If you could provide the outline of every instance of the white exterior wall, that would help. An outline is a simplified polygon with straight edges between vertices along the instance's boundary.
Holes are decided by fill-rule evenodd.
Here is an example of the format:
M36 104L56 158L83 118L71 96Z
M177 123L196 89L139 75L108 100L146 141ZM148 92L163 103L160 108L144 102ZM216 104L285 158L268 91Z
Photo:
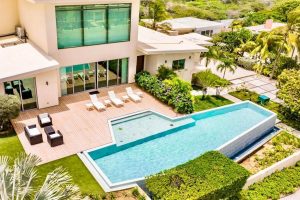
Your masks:
M4 85L5 84L0 82L0 94L5 94Z
M58 99L59 95L59 89L58 82L59 84L58 77L58 71L57 69L46 72L40 73L36 75L36 88L38 96L37 103L38 101L38 108L43 108L58 105L59 103ZM46 83L47 81L48 85Z
M18 0L0 0L0 35L4 35L14 33L15 31L16 26L19 25L18 5Z
M164 64L165 65L170 68L172 68L172 64L174 60L185 59L185 68L182 70L177 70L176 73L183 79L187 81L191 81L192 74L195 72L195 67L198 63L200 60L200 53L186 53L182 54L171 54L151 55L145 56L145 70L151 73L152 74L156 74L159 67L160 66Z

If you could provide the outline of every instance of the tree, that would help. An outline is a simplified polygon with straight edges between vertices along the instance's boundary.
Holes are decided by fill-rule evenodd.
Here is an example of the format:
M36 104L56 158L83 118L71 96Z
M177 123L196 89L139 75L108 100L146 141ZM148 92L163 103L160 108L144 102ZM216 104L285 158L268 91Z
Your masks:
M6 130L9 128L10 120L15 118L19 115L20 111L21 103L18 97L13 95L0 95L0 131L2 130Z
M178 76L177 75L172 69L171 69L164 65L161 65L158 70L157 77L159 80L172 79Z
M215 88L224 87L228 85L229 83L230 82L226 80L219 77L211 72L211 70L207 69L209 70L201 71L192 75L192 85L197 87L201 90L203 94L202 99L206 98L207 90L209 87Z
M209 51L204 53L203 52L203 57L205 57L205 67L207 68L210 63L214 60L217 60L221 50L218 46L210 46L212 47L208 47Z
M11 168L9 165L9 158L6 156L0 156L0 199L3 200L27 199L40 200L66 200L81 199L78 187L72 184L71 176L61 168L59 168L48 174L42 186L38 188L33 187L34 180L37 178L37 172L36 167L40 160L37 156L29 155L28 156L24 153L19 156L14 162L14 164Z
M278 77L278 86L279 90L277 94L279 98L283 100L285 104L291 111L291 112L296 113L299 117L300 115L300 70L296 70L295 69L291 70L284 70Z
M231 59L225 58L227 59L220 60L223 62L217 66L217 70L220 70L218 71L223 72L223 78L225 78L226 71L230 71L230 72L234 73L237 67L236 66L233 60Z
M157 22L159 22L166 19L167 18L167 14L165 4L166 3L162 0L151 0L149 3L149 8L150 16L152 17L153 21L153 27L151 28L155 29L156 27Z

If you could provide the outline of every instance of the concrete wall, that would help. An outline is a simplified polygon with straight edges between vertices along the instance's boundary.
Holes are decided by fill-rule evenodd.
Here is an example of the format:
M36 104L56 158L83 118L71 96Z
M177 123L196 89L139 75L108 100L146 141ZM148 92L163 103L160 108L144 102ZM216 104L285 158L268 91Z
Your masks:
M177 70L176 73L183 79L187 81L191 81L192 74L195 72L195 67L200 60L200 53L185 53L181 54L169 54L155 55L151 55L145 56L145 70L150 72L152 74L156 74L159 67L163 64L171 68L172 68L172 64L174 60L185 59L185 69L181 70Z
M20 24L19 23L18 6L18 0L0 0L0 35L4 35L12 33L16 32L15 31L15 27Z
M58 77L58 71L57 69L46 72L40 73L36 75L36 88L38 97L37 102L38 100L38 108L43 108L58 105L59 103L58 99L60 91L59 92ZM47 81L48 85L46 83Z
M47 53L48 51L47 35L46 26L46 22L48 19L46 21L45 14L45 5L43 4L33 4L26 0L19 0L19 10L20 20L21 26L25 28L28 37L32 42L43 50Z

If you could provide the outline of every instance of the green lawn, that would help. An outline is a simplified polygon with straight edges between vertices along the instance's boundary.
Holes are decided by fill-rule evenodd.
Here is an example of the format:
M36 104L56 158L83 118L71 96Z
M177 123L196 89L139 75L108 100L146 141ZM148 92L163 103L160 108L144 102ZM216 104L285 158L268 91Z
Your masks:
M56 168L61 166L67 170L72 177L75 184L79 186L82 193L85 194L89 194L104 195L105 192L103 190L93 177L77 155L73 155L62 159L38 166L38 178L34 185L40 186L44 180L47 174L52 171ZM9 156L11 159L10 164L13 164L13 161L19 154L25 152L18 138L15 134L16 133L12 133L7 136L0 136L0 155Z
M300 121L299 116L297 120L295 117L287 117L285 113L284 115L284 107L278 103L271 101L266 104L267 105L261 105L264 107L276 113L279 119L284 123L298 130L300 130ZM229 93L229 94L239 99L244 100L249 100L256 103L258 102L258 97L260 96L256 93L251 91L249 91L245 89L241 89L243 90L239 90L232 92Z
M218 107L234 103L229 100L223 97L219 96L207 96L203 99L202 100L202 96L195 96L194 106L194 110L195 112L205 110L212 108Z

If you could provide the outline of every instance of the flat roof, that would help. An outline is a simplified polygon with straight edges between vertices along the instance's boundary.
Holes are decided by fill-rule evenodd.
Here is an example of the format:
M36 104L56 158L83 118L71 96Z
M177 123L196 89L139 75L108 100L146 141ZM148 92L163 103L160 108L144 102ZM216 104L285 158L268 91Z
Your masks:
M286 24L285 23L273 22L272 24L272 28L267 28L266 29L265 24L254 26L247 27L245 28L253 32L264 32L262 31L267 32L269 32L274 29L280 27L286 26Z
M154 54L169 53L179 53L200 52L206 52L209 50L204 47L202 47L191 42L185 39L167 35L141 26L139 26L138 33L138 50L147 55Z
M198 33L189 33L187 34L179 35L175 36L171 36L173 37L181 39L184 39L194 43L195 44L203 46L211 46L214 44L210 42L208 42L212 40L212 38L207 36L202 35Z
M0 48L0 81L5 81L21 75L28 75L32 73L46 71L59 66L59 63L55 60L47 55L41 50L29 43L24 43L4 48Z
M223 24L215 21L206 20L193 17L185 17L183 18L179 18L166 20L161 22L160 24L167 23L171 25L172 30L185 29L196 29L212 27L218 27L222 28L223 26Z

